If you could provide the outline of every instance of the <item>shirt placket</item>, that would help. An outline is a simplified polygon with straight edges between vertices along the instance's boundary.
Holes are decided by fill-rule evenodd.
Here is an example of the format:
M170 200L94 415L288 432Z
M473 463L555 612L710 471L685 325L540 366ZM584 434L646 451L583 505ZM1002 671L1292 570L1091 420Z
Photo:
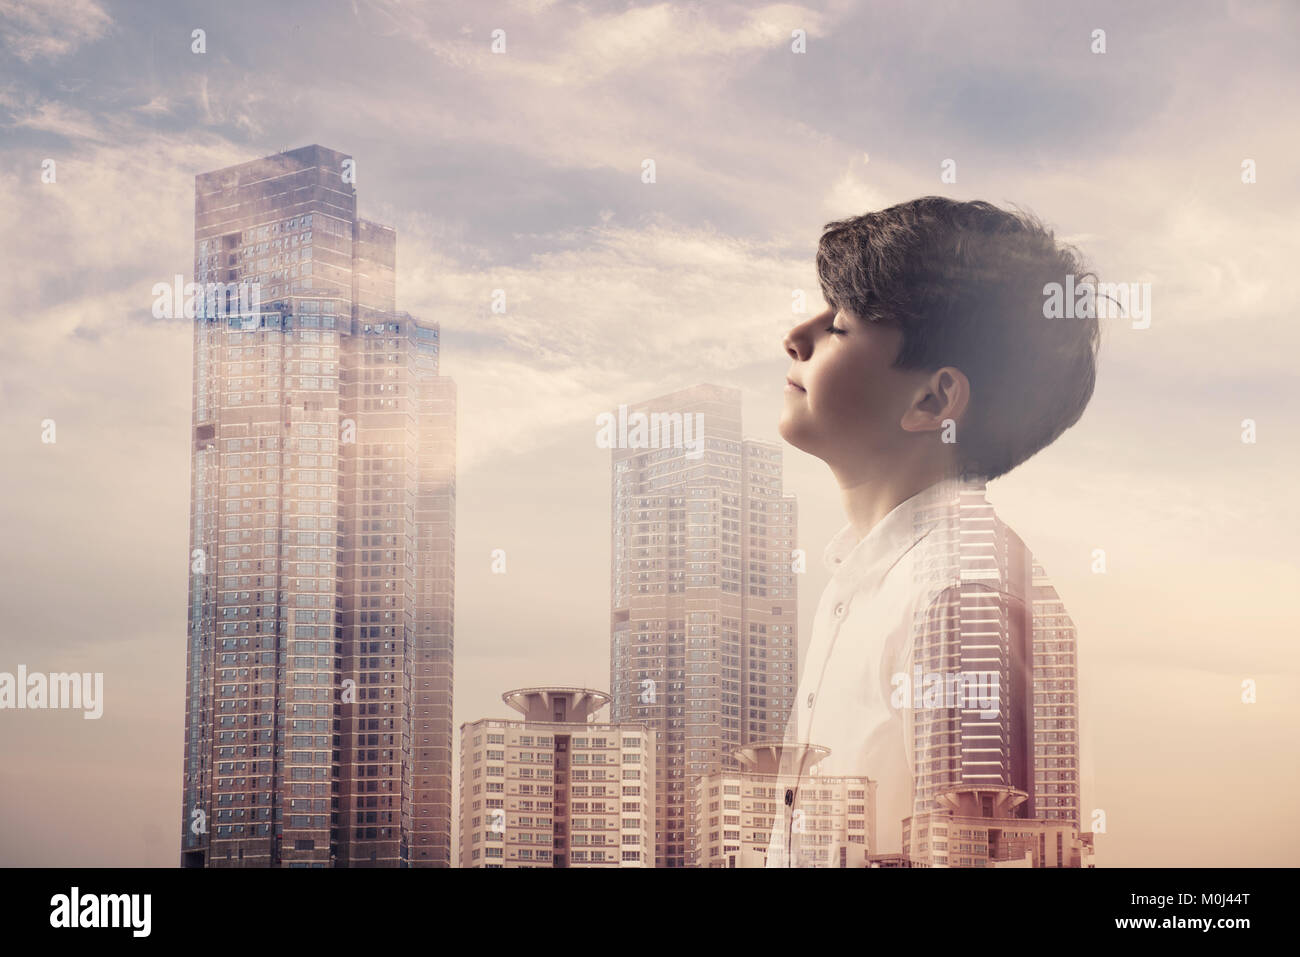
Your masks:
M892 569L925 534L921 534L896 548L888 559L865 569L859 574L840 584L835 591L835 604L831 606L829 627L830 633L821 661L816 687L799 704L807 711L807 734L797 735L808 740L799 743L814 744L812 724L817 697L820 693L842 626L848 615L849 605L852 600L867 601L876 593ZM800 792L804 770L802 758L794 773L794 784L785 788L785 866L793 867L795 858L792 837L794 804Z
M796 738L808 738L807 743L816 743L811 740L814 709L817 696L820 692L842 623L847 614L848 600L853 589L851 585L842 585L836 592L835 604L831 606L829 626L830 633L825 652L822 656L816 686L799 705L807 711L807 735L801 734ZM785 866L793 868L796 855L793 840L794 804L801 788L804 771L804 760L802 754L794 773L794 784L786 786L784 796L785 840Z

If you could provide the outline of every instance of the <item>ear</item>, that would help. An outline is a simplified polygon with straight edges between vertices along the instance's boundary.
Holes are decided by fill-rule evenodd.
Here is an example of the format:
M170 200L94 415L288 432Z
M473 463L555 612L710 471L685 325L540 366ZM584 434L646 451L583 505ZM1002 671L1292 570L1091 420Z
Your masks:
M935 431L943 428L943 423L949 419L960 422L969 403L970 387L967 377L958 368L946 366L927 376L915 393L912 402L904 413L900 425L906 431Z

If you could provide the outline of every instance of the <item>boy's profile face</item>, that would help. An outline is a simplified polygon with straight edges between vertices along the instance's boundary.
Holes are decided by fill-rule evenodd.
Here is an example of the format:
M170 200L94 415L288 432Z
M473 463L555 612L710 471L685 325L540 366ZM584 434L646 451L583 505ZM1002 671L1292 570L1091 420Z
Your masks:
M865 463L898 447L905 433L899 425L913 398L918 379L918 372L891 368L902 343L902 331L893 326L862 321L846 311L830 308L791 329L783 343L791 358L779 431L786 441L835 467L851 470L855 463Z

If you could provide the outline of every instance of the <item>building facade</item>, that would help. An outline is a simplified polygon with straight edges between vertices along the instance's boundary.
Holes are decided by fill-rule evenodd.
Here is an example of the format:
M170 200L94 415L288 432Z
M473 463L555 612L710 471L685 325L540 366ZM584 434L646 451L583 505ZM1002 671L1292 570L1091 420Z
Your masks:
M784 744L773 742L736 750L739 770L717 770L697 780L694 787L694 828L700 836L699 866L717 868L766 867L772 830L781 817L785 789L780 775ZM794 822L791 848L801 867L867 867L876 844L875 783L866 778L817 774L819 761L830 753L826 748L796 746L812 774L810 785L800 790L793 807Z
M797 685L796 508L793 496L783 491L780 445L742 438L740 390L700 385L620 409L612 449L611 672L613 721L641 723L657 731L655 866L678 867L701 864L700 835L692 833L692 781L724 769L737 770L736 750L782 734Z
M317 145L196 176L194 337L190 596L188 618L182 849L184 866L450 866L456 394L453 382L439 374L439 326L395 311L395 231L357 217L351 157Z
M460 866L469 868L568 867L649 867L653 865L654 814L655 732L644 724L599 722L593 719L611 700L607 693L578 688L544 687L508 691L502 698L523 716L521 720L484 719L461 725L460 826Z
M1034 771L1034 789L1037 815L1046 819L1072 822L1081 832L1084 828L1081 789L1082 757L1079 722L1077 632L1057 592L1040 564L1034 561L1032 584L1034 697L1033 701Z
M1076 633L1057 592L1022 540L997 517L980 483L972 483L923 518L940 520L924 541L925 568L919 574L934 575L940 569L957 583L945 592L933 615L918 625L912 677L957 676L970 680L967 688L997 689L991 708L971 699L949 708L942 699L932 706L921 694L913 702L912 744L916 770L913 816L905 825L904 841L913 864L961 867L960 860L980 860L975 841L945 839L929 829L945 829L944 817L953 813L953 795L984 788L982 801L996 794L997 815L1012 817L1036 841L1046 827L1056 829L1048 843L1062 845L1061 854L1040 849L1037 859L1072 861L1081 851L1080 739L1078 729ZM1004 845L1013 839L1012 830L999 831ZM961 846L965 852L956 855L945 849Z
M1020 789L1027 798L1015 807L1018 816L1063 819L1080 826L1078 778L1079 748L1076 684L1075 631L1054 588L1022 540L997 517L980 483L971 483L927 514L917 516L917 523L940 519L923 543L917 575L951 577L955 586L945 591L932 616L917 626L912 682L925 687L928 676L965 679L968 700L956 707L930 706L923 693L914 696L912 744L916 771L914 813L932 810L938 794L956 787L1001 786ZM987 708L978 703L973 689L995 691Z
M998 786L954 788L937 794L933 810L903 821L903 857L914 866L1076 868L1093 866L1093 835L1062 819L1028 818L1016 814L1029 797L1024 791Z

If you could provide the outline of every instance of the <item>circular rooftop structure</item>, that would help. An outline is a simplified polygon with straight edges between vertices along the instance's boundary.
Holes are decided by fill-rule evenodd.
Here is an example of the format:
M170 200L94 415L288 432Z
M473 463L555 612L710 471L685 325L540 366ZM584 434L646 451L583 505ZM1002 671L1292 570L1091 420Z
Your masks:
M605 692L586 688L555 686L541 686L507 691L502 696L504 702L532 722L567 723L584 723L612 701L611 695Z

